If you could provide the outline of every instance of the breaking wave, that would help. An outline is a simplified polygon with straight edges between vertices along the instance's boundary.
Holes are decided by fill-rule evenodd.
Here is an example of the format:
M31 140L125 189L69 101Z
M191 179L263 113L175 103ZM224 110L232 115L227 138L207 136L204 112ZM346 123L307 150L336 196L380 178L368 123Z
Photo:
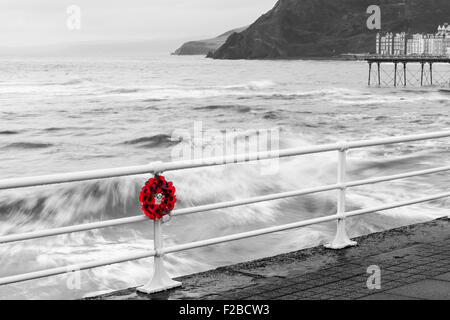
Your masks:
M141 91L141 89L135 88L121 88L117 89L114 89L107 92L107 93L120 94L136 93L140 91Z
M12 143L7 145L2 148L5 149L41 149L48 148L53 146L53 144L47 143L41 143L23 142L15 142L17 143Z
M15 135L21 133L18 131L10 130L6 130L4 131L0 131L0 135Z
M244 113L252 111L251 110L251 108L247 106L241 105L209 105L207 106L195 107L194 110L234 110L238 112Z
M165 134L158 134L153 136L143 137L123 142L123 144L134 145L136 145L141 148L148 148L165 147L169 147L177 144L182 140L178 139L175 139L169 135Z

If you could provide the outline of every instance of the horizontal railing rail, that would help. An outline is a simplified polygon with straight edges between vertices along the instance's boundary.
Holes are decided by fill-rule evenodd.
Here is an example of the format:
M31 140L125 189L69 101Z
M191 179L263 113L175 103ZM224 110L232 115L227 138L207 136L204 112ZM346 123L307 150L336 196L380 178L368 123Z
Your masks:
M383 145L402 143L425 140L449 137L450 131L441 132L385 138L379 139L329 144L314 146L253 153L238 155L233 155L203 159L197 159L186 161L177 161L168 163L156 162L145 165L76 172L31 177L4 179L0 180L0 190L57 184L62 183L76 182L100 179L134 175L172 171L228 164L272 159L335 151L346 149L346 150Z
M153 281L139 290L148 293L163 290L179 285L168 277L163 266L162 257L166 254L232 241L333 221L338 221L336 236L329 247L335 249L340 249L357 244L346 235L345 218L372 213L450 197L450 192L418 198L371 208L349 211L345 208L346 190L350 188L378 183L446 172L450 171L450 166L427 169L386 176L346 182L346 152L351 149L426 140L450 137L450 131L425 134L395 137L362 141L357 141L281 150L223 157L166 163L156 162L148 165L79 172L32 177L0 180L0 189L11 189L99 179L142 174L159 174L163 172L270 159L327 152L338 151L338 179L336 184L321 186L254 197L173 210L172 216L178 216L229 208L329 191L338 190L337 214L317 218L215 238L177 245L165 248L161 245L161 220L154 221L154 249L96 261L43 270L0 278L0 285L35 279L118 263L146 258L155 257ZM143 215L130 217L30 232L0 236L0 244L15 242L115 226L150 221L147 217Z
M185 215L222 209L247 205L274 200L277 200L305 195L335 190L345 187L355 187L377 183L397 180L449 171L450 171L450 166L418 171L369 179L349 182L341 184L336 184L285 192L232 201L228 201L205 205L173 210L172 216ZM72 226L42 230L12 235L0 236L0 244L34 239L64 234L91 230L148 221L150 220L144 215L115 219Z
M339 219L339 214L327 216L308 220L272 227L251 231L220 237L173 246L161 249L160 254L166 254L198 248L216 244L222 243L283 231L333 221ZM129 261L152 257L156 256L156 251L150 249L148 252L144 252L129 254L117 257L104 259L92 262L77 264L49 269L1 278L0 279L0 285L8 284L35 279L77 271L99 267ZM369 209L364 209L347 212L347 216L356 216L374 212L378 212L410 205L437 200L443 198L450 197L450 192L441 194L407 201L394 203L389 205L380 206Z

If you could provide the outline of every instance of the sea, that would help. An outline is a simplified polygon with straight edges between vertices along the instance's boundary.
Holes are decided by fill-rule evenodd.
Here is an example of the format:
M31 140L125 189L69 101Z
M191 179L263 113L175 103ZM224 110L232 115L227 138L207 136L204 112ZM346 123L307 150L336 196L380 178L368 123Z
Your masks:
M371 87L367 86L368 66L364 61L299 60L279 61L212 60L199 56L150 55L140 58L0 58L0 179L148 164L155 161L174 161L174 150L183 146L200 145L200 149L223 144L233 144L268 130L279 132L273 146L283 149L346 141L361 140L448 130L450 126L450 94L436 88L422 87ZM0 235L4 235L142 215L138 197L141 187L152 174L0 191ZM176 185L177 209L336 183L337 152L319 154L278 159L276 170L264 171L258 163L229 164L225 166L165 172L164 176ZM0 245L0 277L4 277L139 252L153 248L153 229L151 221ZM330 215L336 212L336 191L174 217L163 224L163 243L169 246ZM287 231L166 255L165 264L171 276L188 275L228 265L325 244L334 238L336 223L325 223ZM149 258L80 271L75 282L72 273L0 286L0 299L75 299L146 284L152 277L153 259ZM450 165L450 146L448 138L358 149L348 153L348 180L356 180ZM347 196L347 211L377 206L447 191L450 181L449 174L441 173L349 189ZM449 200L441 200L347 219L348 234L353 237L434 219L449 214ZM217 133L203 140L195 130Z

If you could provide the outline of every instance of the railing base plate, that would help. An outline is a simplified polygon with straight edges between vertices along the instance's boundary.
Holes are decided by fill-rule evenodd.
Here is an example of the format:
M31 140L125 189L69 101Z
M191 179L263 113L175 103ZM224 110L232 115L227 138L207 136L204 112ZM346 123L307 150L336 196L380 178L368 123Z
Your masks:
M166 283L159 285L144 286L136 288L137 291L141 293L147 294L151 294L168 290L182 286L182 282L172 281L170 283Z
M347 241L349 242L339 243L333 243L325 244L324 247L328 249L338 250L352 247L357 246L357 242L353 241Z

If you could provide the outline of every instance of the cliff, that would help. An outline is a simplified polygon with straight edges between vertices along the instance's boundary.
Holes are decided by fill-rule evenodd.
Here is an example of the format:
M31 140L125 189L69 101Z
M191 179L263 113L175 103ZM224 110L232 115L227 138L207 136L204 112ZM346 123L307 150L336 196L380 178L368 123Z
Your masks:
M436 33L437 26L450 21L450 1L446 0L279 0L273 9L262 16L245 30L231 34L224 44L208 57L218 59L278 59L324 57L332 57L347 53L366 53L375 51L375 35L378 30L368 30L366 23L369 16L366 12L369 5L379 5L381 9L382 32L419 32Z
M236 32L236 33L244 31L248 27L244 27L231 30L214 38L202 40L186 42L172 54L176 55L205 55L216 50L225 43L225 42L230 35Z

